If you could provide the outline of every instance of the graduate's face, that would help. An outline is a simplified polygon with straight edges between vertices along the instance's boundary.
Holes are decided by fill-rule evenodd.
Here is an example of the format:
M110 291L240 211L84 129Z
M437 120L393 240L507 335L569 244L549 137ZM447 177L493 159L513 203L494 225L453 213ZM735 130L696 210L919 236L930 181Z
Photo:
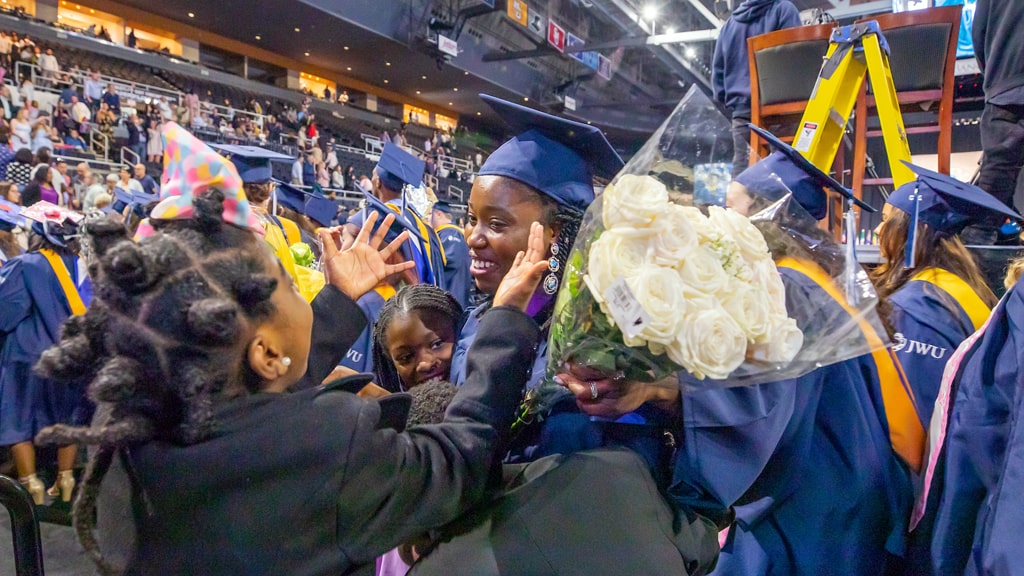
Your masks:
M430 380L439 378L447 380L449 376L452 354L456 340L456 336L450 319L435 311L413 311L401 313L394 316L385 331L386 349L406 390Z
M254 338L250 342L248 352L250 366L261 378L267 391L283 391L299 380L306 373L309 355L313 317L311 306L303 297L291 276L287 274L280 262L270 251L268 244L265 250L266 272L277 280L277 286L270 299L274 307L274 314L257 327Z
M890 218L894 209L892 205L885 203L883 207L881 215L881 220L874 230L874 233L880 237L882 236L884 227L886 220Z
M470 272L479 291L492 296L513 263L517 253L527 249L530 227L533 222L546 222L545 205L538 192L515 180L500 176L480 176L475 180L470 196L466 232L471 262ZM553 235L552 227L545 226L544 241L545 251L549 250Z

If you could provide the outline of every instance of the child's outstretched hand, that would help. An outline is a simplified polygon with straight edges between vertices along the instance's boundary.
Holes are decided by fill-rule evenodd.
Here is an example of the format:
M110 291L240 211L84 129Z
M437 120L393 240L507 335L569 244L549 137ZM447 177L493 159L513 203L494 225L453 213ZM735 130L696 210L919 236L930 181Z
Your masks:
M326 282L334 286L354 300L371 290L387 277L416 266L414 262L406 261L396 264L388 264L387 259L393 255L410 236L408 231L403 231L397 238L382 249L379 248L396 217L392 214L387 215L375 233L371 234L378 216L377 212L371 212L354 240L343 247L341 241L341 233L338 228L320 231L320 237L323 247L323 270Z
M518 253L512 266L504 277L495 294L494 301L494 306L513 306L521 310L525 311L547 266L543 245L543 226L535 221L531 227L527 251Z

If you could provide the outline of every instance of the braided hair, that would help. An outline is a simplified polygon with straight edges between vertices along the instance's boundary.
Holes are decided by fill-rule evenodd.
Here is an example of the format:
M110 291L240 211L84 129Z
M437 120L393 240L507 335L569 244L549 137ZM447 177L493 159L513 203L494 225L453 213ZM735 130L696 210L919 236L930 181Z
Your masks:
M539 194L543 205L545 223L545 227L559 227L559 233L552 245L553 249L557 245L557 254L550 256L558 261L558 270L548 273L556 275L560 286L564 272L568 267L569 257L579 231L585 213L576 208L561 204L545 195ZM556 300L552 298L536 317L540 324L545 325L550 319Z
M372 356L376 383L391 392L400 392L403 387L393 360L387 350L386 332L392 320L396 315L417 311L429 311L438 313L451 322L457 340L463 323L463 309L456 299L443 289L427 284L418 284L403 288L382 307L372 330Z
M99 415L88 429L59 425L42 430L36 439L39 444L82 444L98 446L88 462L84 482L73 508L74 523L80 542L104 575L120 572L103 558L90 527L99 487L115 453L124 446L156 439L181 444L198 443L216 430L213 405L216 397L256 391L260 381L244 360L245 335L275 311L270 300L278 281L266 273L267 260L255 234L222 222L223 196L215 191L195 200L197 215L194 219L153 223L157 233L136 244L127 239L123 225L105 218L85 222L85 239L92 257L89 267L96 294L88 313L71 318L63 327L59 344L43 353L36 367L39 373L58 382L86 385L88 398L97 404Z

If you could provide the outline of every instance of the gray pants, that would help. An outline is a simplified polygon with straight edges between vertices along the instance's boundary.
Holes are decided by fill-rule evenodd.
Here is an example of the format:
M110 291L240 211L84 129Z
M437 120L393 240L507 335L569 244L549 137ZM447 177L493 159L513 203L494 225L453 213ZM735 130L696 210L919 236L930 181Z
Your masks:
M748 126L751 118L740 115L734 115L732 119L732 132L734 151L733 160L732 175L734 178L749 166L750 150L750 130Z

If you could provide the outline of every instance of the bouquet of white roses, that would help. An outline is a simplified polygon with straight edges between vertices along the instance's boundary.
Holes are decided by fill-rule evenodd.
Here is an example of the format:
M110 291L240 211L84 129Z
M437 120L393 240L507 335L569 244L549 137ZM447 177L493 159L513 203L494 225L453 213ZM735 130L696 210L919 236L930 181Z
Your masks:
M719 188L722 182L696 183L702 173L722 178L723 171L716 168L732 157L729 123L700 92L692 90L666 122L586 211L562 280L549 337L549 377L563 371L570 363L634 381L657 382L683 371L693 385L748 385L797 377L817 367L870 352L872 345L862 337L859 323L868 322L878 328L874 291L859 265L845 260L842 249L816 228L818 223L788 196L751 218L717 205L693 206L693 191ZM828 284L852 287L859 293L852 297L833 292L841 301L815 293L810 298L788 291L775 261L801 260L822 273Z

